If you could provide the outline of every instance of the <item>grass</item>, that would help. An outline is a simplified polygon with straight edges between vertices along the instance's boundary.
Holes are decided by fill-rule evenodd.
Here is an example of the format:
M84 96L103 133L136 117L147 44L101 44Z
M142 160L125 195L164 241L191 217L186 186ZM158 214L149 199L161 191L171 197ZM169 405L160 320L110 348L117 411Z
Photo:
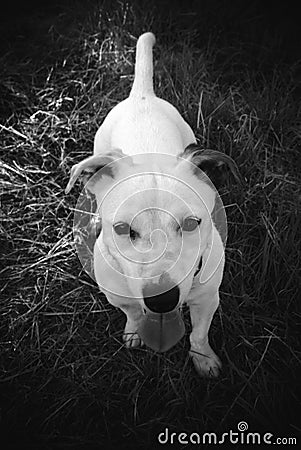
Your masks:
M216 24L226 23L223 35L216 29L210 8L188 14L180 5L172 11L151 3L91 3L89 8L65 2L46 13L40 9L20 20L19 34L6 27L9 45L1 59L2 72L0 109L1 117L1 325L1 397L2 439L9 448L155 448L158 434L167 427L173 432L237 431L237 422L246 421L253 432L270 432L277 436L298 436L300 432L300 180L300 108L297 79L299 64L279 59L278 41L257 41L245 28L255 14L251 7L247 17L230 8L223 23L223 10L217 15ZM221 193L227 212L229 228L226 269L221 291L221 306L213 321L210 334L212 344L223 361L223 371L217 380L199 380L188 357L190 323L185 312L187 331L184 339L166 354L158 355L145 348L129 351L124 348L121 337L125 319L122 314L107 303L95 284L82 269L76 255L72 232L73 213L80 187L66 197L64 191L71 166L91 153L94 134L109 110L128 94L132 81L136 36L150 28L158 35L155 53L155 82L157 94L173 103L191 125L200 141L207 147L218 149L232 156L240 168L245 184L239 187L230 180ZM241 20L241 26L229 32L226 24ZM38 23L36 36L28 32L34 23Z

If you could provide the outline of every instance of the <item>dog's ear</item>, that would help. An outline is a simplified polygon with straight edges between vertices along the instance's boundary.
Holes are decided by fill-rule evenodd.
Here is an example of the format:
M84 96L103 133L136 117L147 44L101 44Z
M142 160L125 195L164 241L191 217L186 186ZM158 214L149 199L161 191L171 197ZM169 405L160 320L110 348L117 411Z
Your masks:
M84 185L88 182L87 188L93 193L93 187L95 183L88 183L90 178L99 170L102 169L101 176L108 176L113 178L114 174L114 167L111 163L117 159L125 156L121 150L116 150L105 154L93 155L74 165L71 169L70 178L65 191L66 195L70 192L78 178L82 177Z
M188 160L196 166L195 173L197 176L197 168L201 169L210 179L218 190L224 183L229 169L237 182L241 183L241 177L237 166L233 159L224 153L215 150L207 149L203 149L197 144L192 143L178 156Z

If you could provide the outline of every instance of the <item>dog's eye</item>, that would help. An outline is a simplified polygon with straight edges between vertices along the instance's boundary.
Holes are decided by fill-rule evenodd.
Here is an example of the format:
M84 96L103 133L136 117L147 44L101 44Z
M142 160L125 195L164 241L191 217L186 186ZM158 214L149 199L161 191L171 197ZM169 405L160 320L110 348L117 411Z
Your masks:
M136 240L139 236L140 237L139 233L134 230L131 227L130 230L130 237L132 241Z
M129 224L124 222L120 222L118 223L113 225L114 231L119 235L129 235L131 229Z
M182 226L182 230L185 231L193 231L198 227L202 220L194 217L188 217L184 219Z
M119 235L129 235L132 241L139 237L139 233L132 229L128 223L123 222L119 222L119 223L113 225L114 231Z

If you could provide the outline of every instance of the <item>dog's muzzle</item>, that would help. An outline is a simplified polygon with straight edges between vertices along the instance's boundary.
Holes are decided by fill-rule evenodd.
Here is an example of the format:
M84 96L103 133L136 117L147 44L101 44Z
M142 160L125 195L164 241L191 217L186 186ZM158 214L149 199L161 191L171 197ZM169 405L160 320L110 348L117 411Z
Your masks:
M142 291L144 302L146 307L151 311L157 313L166 313L174 310L177 306L179 302L180 292L178 285L173 286L171 282L164 282L157 284L149 284L144 287Z
M145 344L154 350L160 352L165 352L175 345L183 336L185 332L185 327L179 306L180 291L178 286L173 284L167 274L162 274L158 284L149 284L144 287L142 291L145 308L145 313L140 323L137 331L140 337ZM196 277L200 271L202 266L202 257L201 257L197 268L193 276Z
M177 343L184 336L185 328L179 307L180 290L178 286L173 284L171 279L166 274L161 276L158 284L147 284L142 290L145 308L145 313L137 330L140 337L145 344L154 350L160 352L166 351Z

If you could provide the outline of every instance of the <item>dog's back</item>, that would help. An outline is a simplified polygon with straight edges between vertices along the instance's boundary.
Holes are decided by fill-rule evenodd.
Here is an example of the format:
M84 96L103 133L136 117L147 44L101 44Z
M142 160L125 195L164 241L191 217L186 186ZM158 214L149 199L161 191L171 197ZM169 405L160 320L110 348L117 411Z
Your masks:
M94 146L94 155L106 152L109 146L112 149L120 148L126 156L144 153L164 153L176 155L182 152L186 146L196 141L193 132L190 127L183 119L175 107L166 101L157 97L154 92L153 83L153 54L152 49L155 43L155 36L150 31L140 36L137 42L136 51L135 76L132 88L128 98L116 105L110 112L96 134Z

